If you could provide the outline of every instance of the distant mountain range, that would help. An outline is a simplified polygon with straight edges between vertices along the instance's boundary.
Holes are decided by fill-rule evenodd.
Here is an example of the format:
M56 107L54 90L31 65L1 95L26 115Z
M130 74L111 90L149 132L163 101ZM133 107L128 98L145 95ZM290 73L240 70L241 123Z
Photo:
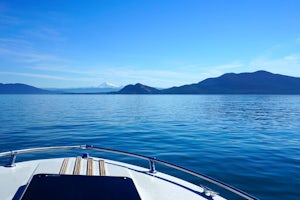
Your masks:
M242 73L238 74L232 73L228 73L216 78L209 78L195 84L181 86L179 87L174 87L161 91L166 94L300 94L300 78L287 76L278 74L274 74L266 71L258 71L251 73Z
M48 94L52 92L45 90L31 86L24 84L17 83L15 84L4 84L0 83L0 94Z
M181 87L173 87L166 89L160 90L147 86L140 84L132 85L128 85L118 92L120 94L300 94L300 78L287 76L278 74L274 74L266 71L259 71L251 73L242 73L238 74L232 73L228 73L216 78L209 78L202 81L198 83L180 86Z
M41 89L23 84L0 84L0 94L33 94L62 93L79 93L86 94L84 93L129 94L300 94L300 78L271 73L266 71L259 71L251 73L239 73L241 74L229 73L225 74L219 77L206 79L198 83L191 84L178 87L173 87L166 89L158 89L138 83L134 85L128 85L122 88L113 87L107 90L100 90L102 87L94 88L89 88L90 90L86 88L77 88L66 90L67 89L52 90L52 91Z

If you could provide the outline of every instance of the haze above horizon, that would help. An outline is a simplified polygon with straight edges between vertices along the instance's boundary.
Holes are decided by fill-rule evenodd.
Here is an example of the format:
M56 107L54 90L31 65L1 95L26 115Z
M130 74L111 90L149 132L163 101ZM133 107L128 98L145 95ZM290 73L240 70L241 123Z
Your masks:
M110 0L90 1L37 1L5 0L0 2L0 83L23 83L43 88L50 87L64 88L69 87L84 87L97 86L103 82L108 82L118 85L125 85L139 82L146 85L165 88L198 82L206 78L215 77L225 73L253 72L259 70L265 70L275 73L300 77L300 1L294 0L281 1L277 0L213 1L196 0L182 1L177 0L151 1L139 1L135 0L123 1Z

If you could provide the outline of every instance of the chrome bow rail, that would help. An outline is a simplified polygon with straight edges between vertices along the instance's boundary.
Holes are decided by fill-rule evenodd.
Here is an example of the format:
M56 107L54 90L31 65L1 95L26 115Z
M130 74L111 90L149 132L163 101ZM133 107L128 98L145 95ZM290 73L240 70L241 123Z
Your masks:
M250 200L258 200L258 199L250 195L245 192L218 180L203 174L196 172L174 164L164 161L158 159L154 157L150 157L118 150L111 149L93 146L94 145L77 145L75 146L62 146L48 147L34 148L18 150L9 151L0 153L0 157L10 156L9 163L5 167L14 167L17 154L29 153L30 152L35 152L59 150L73 150L77 149L88 150L92 150L111 153L119 154L137 158L149 161L149 173L156 173L155 162L166 166L186 173L192 175L216 185L234 193L239 196L245 199Z

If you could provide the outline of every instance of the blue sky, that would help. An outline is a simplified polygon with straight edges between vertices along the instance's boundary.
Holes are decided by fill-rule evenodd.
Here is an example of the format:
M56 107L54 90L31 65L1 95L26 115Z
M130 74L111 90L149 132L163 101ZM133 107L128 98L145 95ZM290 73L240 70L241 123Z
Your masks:
M1 0L0 5L0 83L23 83L45 88L50 87L86 87L99 85L103 82L109 82L118 85L124 85L138 82L155 87L165 87L176 86L198 82L206 78L215 77L227 72L252 72L258 70L266 70L271 72L300 77L300 1L296 0L163 0L97 0L93 1L57 0L44 1L18 0Z

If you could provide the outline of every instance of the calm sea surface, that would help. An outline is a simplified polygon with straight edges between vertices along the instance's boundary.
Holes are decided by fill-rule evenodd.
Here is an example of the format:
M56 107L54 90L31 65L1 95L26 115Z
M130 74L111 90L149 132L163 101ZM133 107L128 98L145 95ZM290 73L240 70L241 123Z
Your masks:
M0 152L9 150L43 146L89 144L152 156L177 164L221 180L245 191L261 199L269 200L274 199L300 199L300 96L250 95L128 95L0 95ZM18 160L29 158L38 158L42 155L19 155ZM184 176L183 177L198 184L203 184L192 177ZM129 158L121 159L134 163L140 162ZM181 176L178 172L169 171L170 173Z

